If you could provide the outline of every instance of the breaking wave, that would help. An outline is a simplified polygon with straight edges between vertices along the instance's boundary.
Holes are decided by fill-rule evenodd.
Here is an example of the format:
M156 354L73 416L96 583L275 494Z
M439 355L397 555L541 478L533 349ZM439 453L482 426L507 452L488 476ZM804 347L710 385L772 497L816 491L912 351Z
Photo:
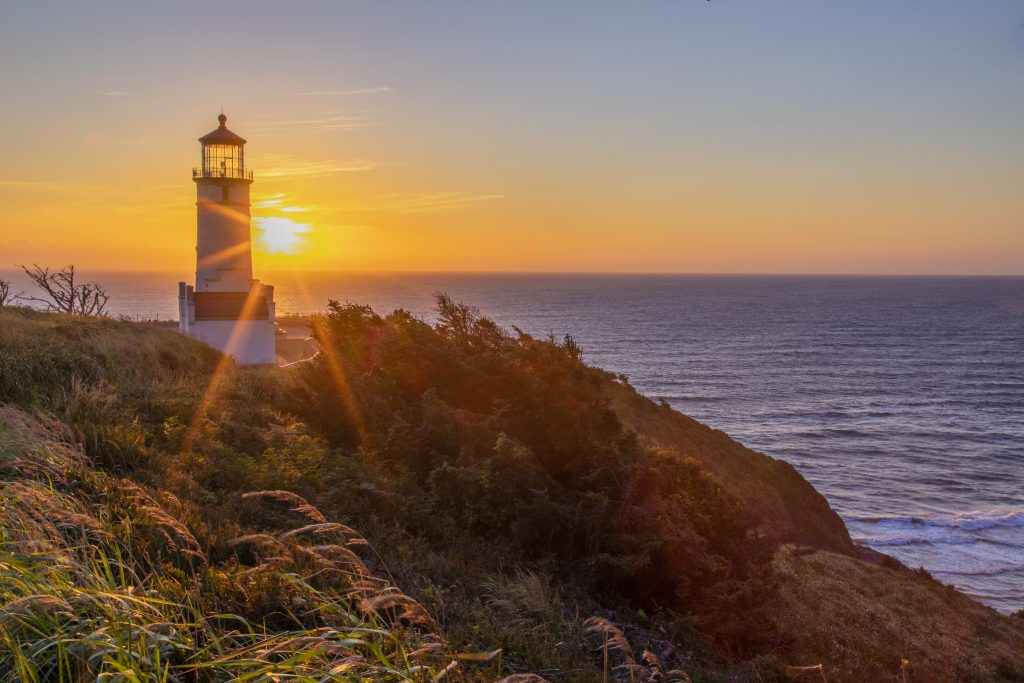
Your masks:
M966 531L977 531L991 528L1004 527L1012 528L1019 527L1024 527L1024 511L1008 511L986 512L973 511L951 515L919 516L871 517L860 517L857 521L866 522L885 528L899 529L908 528L933 527L955 529Z

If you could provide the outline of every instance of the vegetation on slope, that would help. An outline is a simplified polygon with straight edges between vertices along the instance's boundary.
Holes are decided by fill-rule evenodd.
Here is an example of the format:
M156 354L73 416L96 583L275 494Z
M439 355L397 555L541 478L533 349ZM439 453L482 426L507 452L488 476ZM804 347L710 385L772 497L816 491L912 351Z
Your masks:
M0 627L0 680L13 682L102 679L144 681L269 680L319 680L332 673L355 679L402 680L421 674L430 675L445 651L433 620L415 601L373 575L352 549L367 542L344 525L328 522L319 511L291 494L269 491L243 497L277 512L277 528L237 538L229 544L237 550L233 560L213 567L194 535L171 513L181 504L167 493L151 494L133 482L91 469L82 453L69 444L64 426L8 407L0 409Z
M981 606L964 611L966 623L992 637L972 640L953 630L943 644L950 653L983 647L973 658L952 656L936 670L926 637L949 590L914 572L860 563L839 518L795 471L642 397L615 376L582 363L576 343L505 332L464 306L439 298L440 324L430 325L400 310L381 317L366 307L334 304L314 322L322 356L286 370L239 369L202 344L147 325L0 310L0 401L53 415L70 429L70 438L83 452L56 468L75 472L51 492L75 513L101 522L108 535L84 544L81 530L34 528L23 514L2 524L27 530L17 543L42 542L77 554L81 546L130 568L130 584L96 585L89 572L63 575L20 561L17 580L68 602L61 585L157 595L169 604L130 623L194 624L182 649L197 662L246 650L246 627L276 639L355 629L366 644L355 648L372 678L440 668L457 653L496 653L478 666L465 661L444 675L492 680L509 671L536 671L554 680L597 680L611 666L624 679L652 678L669 669L686 669L694 679L763 680L794 673L785 665L823 662L831 680L895 679L903 656L934 680L1014 680L1024 669L1024 627ZM243 497L250 491L287 491L306 499L323 518L361 530L379 556L339 526L289 533L307 521L268 498ZM399 586L415 599L431 625L358 610L360 601ZM355 595L349 579L319 563L353 562L317 546L347 547L374 577L375 594ZM867 582L913 587L915 617L894 615L901 605L872 600ZM147 499L195 541L187 543L134 504ZM45 476L27 483L7 470L0 473L3 486L44 486ZM835 562L850 562L850 586L836 588ZM5 641L15 654L34 641L19 636ZM245 620L229 627L210 615L230 613ZM859 619L869 607L880 620L869 627ZM433 660L409 657L425 643ZM84 554L79 567L103 566ZM835 609L841 599L861 608ZM296 588L282 577L303 578Z

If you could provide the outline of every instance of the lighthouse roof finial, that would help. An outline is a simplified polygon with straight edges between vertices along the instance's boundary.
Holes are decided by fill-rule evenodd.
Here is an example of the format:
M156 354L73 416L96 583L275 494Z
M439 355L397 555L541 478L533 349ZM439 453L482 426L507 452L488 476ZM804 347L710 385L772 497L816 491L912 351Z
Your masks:
M214 145L212 144L240 146L246 143L245 139L226 128L226 124L227 118L222 111L218 117L219 127L198 140L205 145Z

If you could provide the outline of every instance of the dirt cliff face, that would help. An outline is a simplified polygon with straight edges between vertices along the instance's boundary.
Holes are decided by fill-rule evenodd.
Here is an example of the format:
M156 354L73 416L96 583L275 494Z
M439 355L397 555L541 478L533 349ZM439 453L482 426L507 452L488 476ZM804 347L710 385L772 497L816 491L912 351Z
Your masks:
M742 501L762 540L773 545L790 542L849 554L855 550L843 521L830 507L824 497L816 490L788 463L750 450L723 433L637 394L632 388L621 384L609 384L607 391L613 407L624 424L636 431L642 439L699 461L715 478L722 487Z

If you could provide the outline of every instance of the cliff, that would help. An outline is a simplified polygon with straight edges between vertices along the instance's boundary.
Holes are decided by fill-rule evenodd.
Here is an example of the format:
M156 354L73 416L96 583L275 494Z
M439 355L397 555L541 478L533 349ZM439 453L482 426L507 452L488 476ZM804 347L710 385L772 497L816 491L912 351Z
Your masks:
M817 670L791 668L821 664L829 680L989 681L1024 680L1024 619L1002 616L927 576L880 557L865 562L827 501L788 464L748 450L723 434L642 396L611 374L583 363L577 344L505 332L470 309L441 297L437 326L398 311L382 318L366 307L333 305L313 323L323 353L316 360L283 370L240 369L208 347L156 326L0 309L0 524L0 669L45 677L71 670L93 673L107 659L136 673L170 671L172 681L278 673L392 680L443 675L445 680L495 680L514 672L536 672L552 680L673 679L752 681L821 676ZM126 609L98 609L111 596ZM140 652L131 633L145 623Z
M823 497L790 464L750 450L720 431L712 429L664 405L658 405L621 384L609 384L606 391L616 412L626 425L651 443L671 448L683 456L696 459L731 494L741 501L756 524L756 532L769 544L795 543L846 553L854 549L845 525Z

